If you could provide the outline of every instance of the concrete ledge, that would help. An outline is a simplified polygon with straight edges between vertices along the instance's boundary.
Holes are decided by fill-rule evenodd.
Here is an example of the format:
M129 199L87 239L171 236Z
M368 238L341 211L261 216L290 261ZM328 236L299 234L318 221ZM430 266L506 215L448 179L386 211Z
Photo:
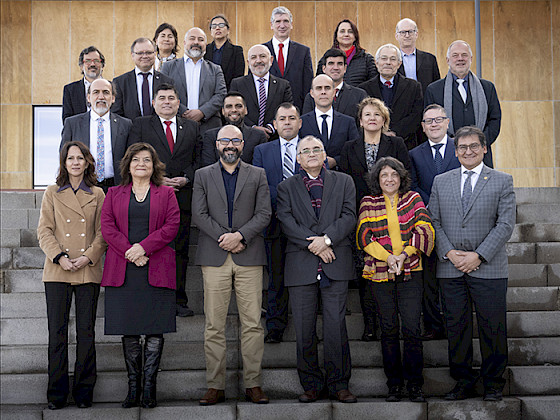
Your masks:
M0 268L3 269L8 269L12 267L12 249L10 248L0 248Z
M560 366L516 366L509 367L510 389L511 395L556 395L560 394Z
M136 420L140 418L140 408L134 408L124 409L118 404L105 404L94 404L90 409L81 409L72 405L60 410L51 410L45 409L43 412L43 420L58 420L62 419L69 420L97 420L101 419L122 420Z
M414 403L404 400L398 403L389 403L384 401L384 399L374 399L362 398L355 404L345 404L333 402L332 407L333 420L363 419L376 420L423 420L427 418L428 410L428 403Z
M532 264L536 263L536 245L533 243L507 243L506 246L509 264Z
M0 201L1 209L22 209L35 208L36 202L36 193L33 191L0 191Z
M1 415L4 420L42 420L43 416L42 413L45 405L30 405L3 405L0 409Z
M554 311L558 310L558 287L510 287L507 291L507 311Z
M536 263L553 264L560 263L560 242L542 242L536 244Z
M44 265L45 259L45 255L40 248L36 247L37 248L13 248L13 264L14 268L23 269L33 268L42 269Z
M508 287L543 287L547 286L547 264L509 264L508 268L509 272Z
M517 204L517 214L516 223L560 223L560 214L558 211L559 202L551 203L540 203L522 204Z
M1 228L4 229L8 228L11 229L26 229L29 227L28 210L24 209L1 209L0 212L1 224Z
M534 203L560 203L560 188L556 187L535 187L533 188L521 187L514 188L516 197L516 201L517 205L523 204Z
M19 247L21 242L20 235L21 229L17 229L7 228L3 226L0 232L0 247L5 248L15 248Z
M550 264L548 267L548 285L551 286L560 286L560 264L556 263L554 264Z
M521 402L514 398L505 398L499 402L485 402L480 398L470 399L460 401L430 400L428 407L428 419L438 420L443 419L480 420L509 420L521 418Z
M554 396L524 397L518 397L521 402L521 407L523 420L557 420L560 414L560 396Z
M252 420L256 419L277 420L300 420L304 419L315 420L323 420L330 419L333 409L331 403L327 401L320 401L309 404L303 404L293 400L289 401L277 401L264 405L260 405L244 402L237 403L237 419L241 419Z
M158 404L158 407L151 409L140 409L140 419L144 420L157 420L161 419L170 420L181 420L188 419L213 420L217 419L224 420L236 420L236 402L231 400L226 400L226 402L212 406L202 407L196 402L170 402Z
M6 288L5 292L10 293L44 293L44 286L42 280L42 269L30 269L14 270L5 270Z

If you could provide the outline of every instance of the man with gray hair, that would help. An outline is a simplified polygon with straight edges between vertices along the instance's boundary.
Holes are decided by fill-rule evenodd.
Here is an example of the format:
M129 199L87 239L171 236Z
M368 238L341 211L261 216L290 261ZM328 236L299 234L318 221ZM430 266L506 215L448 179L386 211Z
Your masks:
M494 83L478 77L469 70L472 63L472 51L470 46L466 41L456 40L451 43L447 51L447 61L449 68L448 74L445 78L432 83L425 91L424 102L425 106L435 103L444 107L447 114L450 118L448 132L452 136L460 127L472 125L476 126L484 132L487 144L487 152L484 156L484 164L493 168L491 146L498 136L501 125L501 109Z
M357 86L366 91L369 96L382 100L391 111L389 131L384 134L402 137L409 151L418 144L417 133L420 126L422 111L422 87L418 81L405 77L397 72L402 63L401 49L392 44L385 44L378 49L375 56L375 60L379 75Z
M197 27L193 27L186 32L184 40L184 57L164 63L161 72L174 80L174 84L178 91L181 104L178 113L185 118L192 120L200 124L200 131L202 135L207 129L221 126L221 119L219 113L227 90L223 73L221 67L203 58L206 51L207 37L203 30Z
M269 41L265 43L274 58L272 66L270 71L272 75L289 80L293 96L293 102L301 111L305 97L310 90L313 77L313 71L310 51L309 47L293 41L290 38L290 33L293 27L293 16L289 9L283 6L279 6L272 11L271 18L271 28L273 32L273 38Z

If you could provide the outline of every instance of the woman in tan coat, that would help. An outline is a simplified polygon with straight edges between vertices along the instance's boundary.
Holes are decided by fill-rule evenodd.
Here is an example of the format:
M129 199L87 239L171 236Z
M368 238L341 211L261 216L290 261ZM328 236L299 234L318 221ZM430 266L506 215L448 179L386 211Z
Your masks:
M96 168L94 160L87 146L80 142L68 142L62 149L60 155L60 166L56 184L48 187L43 197L38 229L39 244L46 256L43 273L45 288L49 334L48 359L48 369L49 377L47 395L49 409L59 409L65 406L70 391L68 371L68 331L69 313L73 294L75 294L77 347L72 394L78 407L84 408L92 406L93 389L96 381L95 330L96 311L102 273L101 258L107 248L101 234L100 218L104 195L102 189L95 186Z

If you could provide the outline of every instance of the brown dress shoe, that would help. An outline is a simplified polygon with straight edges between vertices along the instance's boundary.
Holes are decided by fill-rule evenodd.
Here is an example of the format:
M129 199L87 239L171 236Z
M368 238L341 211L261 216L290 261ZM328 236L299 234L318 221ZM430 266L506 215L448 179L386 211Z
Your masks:
M225 400L225 395L224 390L220 390L213 388L209 388L203 397L203 398L199 400L199 405L204 406L214 405L217 403L226 401Z
M257 404L267 404L269 403L269 399L264 392L261 387L254 387L252 388L246 388L246 394L245 396L247 401Z
M309 403L317 401L319 398L319 392L316 390L311 390L305 391L305 393L299 396L299 401L303 403Z
M331 398L337 400L338 402L345 403L357 403L357 399L348 389L344 389L337 392L335 396L334 394Z

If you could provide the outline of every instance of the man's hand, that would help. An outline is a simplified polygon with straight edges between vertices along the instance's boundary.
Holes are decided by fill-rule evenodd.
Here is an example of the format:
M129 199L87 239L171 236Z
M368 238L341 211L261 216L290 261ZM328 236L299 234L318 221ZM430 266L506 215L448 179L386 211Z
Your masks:
M256 126L251 127L257 129L265 133L267 140L269 139L273 132L270 128L266 127L259 126L255 125Z
M239 243L239 245L231 251L230 252L234 254L237 254L243 251L246 247L243 243Z
M193 110L188 110L183 113L182 115L183 117L197 122L201 121L204 117L204 116L203 112L198 109L191 109Z
M310 236L312 237L308 237L305 239L312 242L308 245L308 250L314 254L315 255L319 256L324 250L328 248L326 244L325 239L323 236Z
M225 233L221 235L218 239L218 243L221 248L229 252L232 252L237 249L241 242L243 238L242 234L239 231L234 233Z
M332 169L336 167L337 165L337 163L335 159L331 157L327 157L327 161L328 163L329 169Z
M468 274L478 269L481 263L481 261L477 253L472 251L470 252L462 252L463 256L461 262L455 267L459 270L463 272Z
M325 250L318 254L318 255L324 263L330 263L336 259L336 257L333 250L329 247L328 246Z
M125 258L131 262L136 264L137 259L145 255L145 251L142 246L138 243L133 244L125 253Z
M76 270L74 271L76 271L86 266L91 262L89 258L85 256L80 256L80 257L72 259L70 259L70 261Z

